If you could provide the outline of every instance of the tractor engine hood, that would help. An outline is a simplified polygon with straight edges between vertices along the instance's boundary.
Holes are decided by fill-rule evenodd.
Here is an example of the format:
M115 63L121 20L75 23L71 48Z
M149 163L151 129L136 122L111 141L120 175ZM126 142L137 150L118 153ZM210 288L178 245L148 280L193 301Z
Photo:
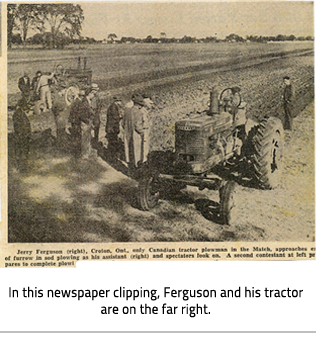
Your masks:
M218 133L231 127L233 122L233 118L231 114L224 112L223 113L210 116L205 113L201 114L176 122L176 130L183 131L191 131L198 130L202 131L203 130L210 134L209 135Z
M187 173L202 173L206 171L211 167L215 166L222 160L224 155L217 143L218 135L224 132L231 132L233 125L233 116L226 112L209 116L206 112L177 122L175 128L175 146L177 166Z

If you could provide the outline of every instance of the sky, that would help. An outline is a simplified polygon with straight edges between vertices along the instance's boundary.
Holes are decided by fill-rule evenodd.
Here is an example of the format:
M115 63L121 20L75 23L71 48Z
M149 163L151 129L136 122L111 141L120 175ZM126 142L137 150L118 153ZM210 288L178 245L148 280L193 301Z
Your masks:
M130 1L96 2L80 2L84 13L83 36L93 37L99 40L106 38L110 33L115 33L119 39L123 36L127 37L144 38L150 35L154 37L160 37L160 33L164 32L168 38L180 38L185 35L198 38L213 36L223 38L232 33L245 37L249 35L275 35L280 34L300 36L314 36L313 10L313 2L307 1L245 2L186 2Z

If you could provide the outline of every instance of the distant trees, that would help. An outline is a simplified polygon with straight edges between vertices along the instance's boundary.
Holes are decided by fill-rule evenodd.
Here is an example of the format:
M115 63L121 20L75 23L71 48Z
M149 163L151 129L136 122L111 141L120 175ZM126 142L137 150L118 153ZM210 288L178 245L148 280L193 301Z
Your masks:
M161 32L160 35L160 41L162 42L166 42L163 40L166 40L167 36L168 35L164 32Z
M45 45L50 48L58 48L66 43L80 37L84 18L81 6L69 3L48 4L44 3L42 4L7 4L8 11L7 15L8 19L7 31L8 37L8 47L10 48L13 42L12 40L14 31L19 33L23 44L24 44L28 41L27 36L30 31L42 33L41 40L38 35L34 40L40 40L45 41Z
M193 43L197 42L197 39L195 37L187 36L185 34L185 36L181 38L179 42L184 43Z
M40 4L32 3L30 4L22 3L16 4L7 4L7 34L8 48L11 48L12 44L18 45L21 44L39 44L46 48L62 48L67 45L72 43L87 44L100 43L95 38L81 37L82 25L84 18L84 14L80 5L69 3L44 3ZM104 42L111 43L209 43L228 42L232 43L249 42L265 43L269 42L296 41L313 41L315 37L309 36L305 37L301 36L297 38L293 34L289 35L279 34L275 36L262 36L250 35L245 38L234 33L228 35L225 39L221 40L216 37L197 38L185 35L181 38L167 38L166 32L160 32L160 36L156 38L150 35L143 39L132 37L122 37L119 41L115 33L110 33Z
M16 9L15 16L15 30L19 31L23 44L25 44L29 30L33 28L41 30L43 27L43 22L41 12L41 6L36 4L19 4Z
M7 7L7 40L8 48L11 48L13 41L12 42L13 36L13 30L15 26L15 20L17 8L18 5L16 4L8 4Z
M209 36L211 37L207 37L201 40L205 43L210 43L217 42L217 38L215 37Z
M233 34L228 35L230 36L226 36L225 41L230 42L244 42L244 38L238 35L233 33Z
M154 38L150 35L148 35L144 41L144 42L148 43L152 43L153 39Z
M285 35L279 34L276 36L252 36L254 35L247 36L246 40L252 42L264 43L271 42L276 42L295 41L311 41L314 39L311 37L295 37L293 34L289 35Z
M231 34L225 37L225 39L218 39L217 37L211 36L204 38L198 38L185 35L182 38L178 39L174 37L172 38L163 37L165 33L161 32L159 38L156 38L149 34L146 38L142 39L131 37L127 37L123 36L120 40L114 40L114 35L109 34L107 43L113 43L114 41L117 43L164 43L162 44L169 43L221 43L225 42L234 43L244 43L248 42L264 43L271 42L294 41L313 41L313 37L310 36L306 37L301 37L297 38L293 35L282 35L280 34L276 36L265 36L249 35L245 37L245 38L234 33ZM109 39L112 38L112 40Z
M72 39L76 37L80 37L80 33L82 29L82 25L84 18L82 9L80 5L76 5L69 3L63 3L58 4L41 4L41 16L43 17L44 27L46 24L49 28L51 35L50 42L49 44L51 48L56 48L58 44L58 41L62 36L67 35Z
M108 35L108 39L111 40L112 44L114 41L114 39L117 39L117 35L115 33L111 33Z

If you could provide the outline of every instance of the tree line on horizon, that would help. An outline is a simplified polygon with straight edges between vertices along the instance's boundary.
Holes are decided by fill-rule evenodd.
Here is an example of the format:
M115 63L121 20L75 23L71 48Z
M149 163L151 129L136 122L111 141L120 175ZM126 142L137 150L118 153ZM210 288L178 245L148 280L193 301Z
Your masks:
M270 42L293 41L312 41L315 39L311 36L303 37L304 36L296 37L293 35L283 35L279 34L275 36L263 36L249 35L245 38L236 34L232 33L223 39L219 39L213 36L202 38L198 38L185 35L181 38L169 38L165 37L155 38L150 35L143 39L131 37L122 37L120 40L111 38L116 34L110 34L106 42L109 43L207 43L230 42L254 42L263 43Z
M203 38L198 38L185 35L181 38L168 38L166 32L161 32L159 39L149 34L146 38L124 37L118 39L116 33L110 33L104 40L99 40L89 37L83 37L81 34L84 18L83 11L80 5L68 3L60 4L7 4L7 19L8 49L15 45L40 45L44 48L63 48L68 45L75 44L81 45L86 44L106 43L113 44L138 43L208 43L231 42L255 42L260 43L290 41L313 41L315 37L309 36L303 36L297 37L292 34L288 35L265 36L249 35L245 38L233 33L227 36L223 39L211 36Z
M7 36L8 48L11 48L13 44L20 44L25 45L32 42L32 38L37 35L43 36L41 41L44 46L50 48L59 48L66 44L68 44L75 39L81 37L82 24L84 19L83 11L80 5L68 3L58 4L20 4L7 4ZM30 39L30 32L37 32Z

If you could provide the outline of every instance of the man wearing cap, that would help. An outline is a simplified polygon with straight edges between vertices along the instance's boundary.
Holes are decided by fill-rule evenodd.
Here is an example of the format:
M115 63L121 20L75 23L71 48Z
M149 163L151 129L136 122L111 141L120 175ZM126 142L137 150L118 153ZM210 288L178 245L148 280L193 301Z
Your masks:
M31 127L30 122L26 114L28 107L27 102L22 98L18 103L15 111L13 115L14 136L15 140L15 156L17 164L17 167L20 172L25 172L28 168L28 162L30 146L31 134Z
M30 99L31 89L30 79L27 72L25 70L23 77L20 78L18 82L18 86L22 94L22 99L25 99L23 100L28 101Z
M124 136L125 155L126 161L129 165L130 168L135 168L147 160L149 145L144 144L150 140L145 140L145 131L148 127L146 123L147 113L143 96L141 95L135 95L133 99L134 104L132 108L127 108L124 114L123 120Z
M293 90L289 76L285 76L283 79L284 85L285 85L284 89L283 102L285 115L284 128L286 130L290 130L292 129L293 117Z
M115 96L112 103L109 107L107 111L107 119L105 131L106 131L106 136L108 143L108 149L111 156L118 155L119 149L119 141L118 137L120 130L121 111L122 107L122 102L120 98Z

